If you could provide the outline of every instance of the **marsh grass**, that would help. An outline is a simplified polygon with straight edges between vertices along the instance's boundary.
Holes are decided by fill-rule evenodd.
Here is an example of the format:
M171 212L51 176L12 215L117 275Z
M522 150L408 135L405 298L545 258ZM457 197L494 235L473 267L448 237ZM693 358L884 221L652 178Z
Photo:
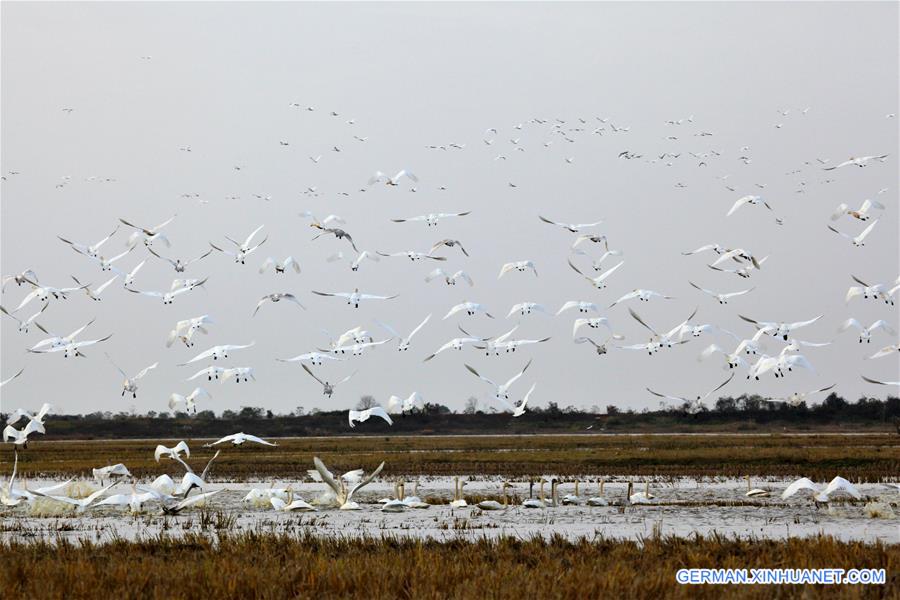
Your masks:
M384 459L387 463L386 473L395 476L496 475L506 477L527 477L550 473L565 476L650 476L661 479L683 476L696 477L788 477L803 476L826 481L839 474L853 481L876 482L889 475L900 473L900 445L897 436L888 434L834 435L782 435L710 436L660 435L430 436L349 438L281 438L277 449L254 447L225 448L212 470L213 479L281 478L304 479L315 454L332 467L373 469ZM171 470L173 465L153 461L153 450L158 440L88 441L48 441L40 439L19 455L19 470L33 477L89 477L91 468L122 461L137 477L153 477ZM212 454L199 439L188 441L201 463ZM11 470L11 455L1 454L0 469Z
M219 532L216 542L208 536L189 534L178 540L163 536L139 543L115 539L106 543L56 541L0 542L0 588L10 597L73 598L113 597L132 598L391 598L649 598L874 598L895 597L900 583L900 546L836 541L831 538L744 541L716 536L688 538L654 536L640 541L614 541L601 538L572 542L556 537L547 541L504 539L468 541L453 538L440 542L426 540L318 538L312 535L296 536L251 532L234 535ZM884 568L889 578L888 586L678 586L674 579L676 570L688 567Z

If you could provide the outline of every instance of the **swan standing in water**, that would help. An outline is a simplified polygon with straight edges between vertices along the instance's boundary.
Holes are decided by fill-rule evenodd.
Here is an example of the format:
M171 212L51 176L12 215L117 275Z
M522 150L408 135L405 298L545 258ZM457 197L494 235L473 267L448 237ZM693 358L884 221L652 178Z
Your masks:
M577 478L574 483L575 488L573 494L567 494L563 497L561 501L563 505L578 505L582 504L583 500L579 494L579 481Z
M629 482L628 493L628 499L630 504L651 504L656 497L651 494L649 489L650 483L646 480L644 492L631 493L633 488L631 482Z
M587 505L596 507L597 506L608 506L609 502L604 496L604 488L605 480L601 479L598 485L598 494L599 495L587 498L586 503Z
M506 490L509 486L508 482L504 481L502 485L502 492L503 504L494 500L485 500L478 503L477 507L483 510L491 511L496 510L505 510L508 505L508 498Z
M450 503L451 508L459 508L466 507L467 503L464 497L463 492L464 481L460 481L459 476L454 476L454 492L453 499Z
M757 488L751 488L751 484L750 475L746 476L747 487L747 491L745 494L746 497L766 497L770 496L770 491L765 489Z
M546 482L542 477L541 479L539 489L539 498L537 499L532 497L534 483L532 479L530 483L529 490L529 498L525 500L521 504L523 508L546 508L546 503L544 493L544 487Z

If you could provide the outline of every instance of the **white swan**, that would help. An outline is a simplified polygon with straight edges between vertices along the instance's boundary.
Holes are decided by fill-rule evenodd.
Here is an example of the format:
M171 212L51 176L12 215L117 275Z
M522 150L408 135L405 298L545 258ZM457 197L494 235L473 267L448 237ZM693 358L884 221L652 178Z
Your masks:
M818 321L823 316L821 315L809 320L797 322L769 322L757 321L741 315L737 315L743 320L751 323L757 326L761 330L774 337L782 337L786 342L790 334L798 329L812 324Z
M317 366L324 364L324 360L345 361L346 359L337 357L322 353L316 352L309 352L289 358L276 358L277 361L284 362L308 362L312 365Z
M609 277L625 263L621 261L597 277L591 277L583 273L572 263L571 258L568 261L569 266L577 273L583 277L593 285L596 289L604 289L606 286L605 280Z
M171 245L167 237L160 233L160 230L173 221L177 215L173 215L172 217L154 227L146 228L135 225L129 222L124 219L120 218L119 221L127 226L131 227L136 230L128 237L127 244L130 247L134 247L138 242L142 240L146 246L150 247L156 240L162 240L167 246Z
M390 414L401 414L416 409L420 409L424 406L424 401L420 393L413 391L405 400L395 395L391 395L387 403L388 407L387 409Z
M358 309L361 301L368 300L389 300L398 297L398 295L384 296L360 293L358 287L352 292L334 292L336 293L320 292L315 290L311 290L314 294L327 297L338 297L347 299L347 304L353 306Z
M831 216L831 221L838 221L843 215L848 215L861 221L866 221L870 219L869 211L874 208L880 210L884 210L885 206L879 202L866 199L858 210L853 210L845 203L840 203Z
M125 465L121 463L118 463L113 465L109 465L105 467L92 469L92 475L95 480L97 480L100 485L103 485L103 478L105 477L109 478L116 477L122 478L123 477L133 477Z
M648 387L647 391L656 396L687 405L689 412L696 412L704 408L704 401L711 395L725 386L734 378L734 372L725 381L707 392L703 395L699 395L695 398L691 399L662 394L654 391Z
M454 476L454 492L453 499L450 503L450 508L462 508L467 506L467 503L463 495L463 487L466 483L460 480L458 476Z
M450 274L440 268L436 268L425 277L425 281L428 283L438 278L444 278L445 284L449 286L452 285L456 285L456 282L461 279L467 283L472 287L474 283L471 277L462 269Z
M28 437L33 433L42 433L43 426L36 421L30 420L22 430L17 430L11 425L7 425L3 431L3 442L11 442L15 446L20 446L27 449Z
M201 260L209 256L213 252L213 248L209 250L197 257L184 260L180 259L171 259L163 256L154 251L152 248L148 247L149 252L156 257L170 264L178 274L185 272L188 266Z
M348 422L350 427L352 428L356 427L355 422L364 422L374 416L381 418L390 425L394 424L388 413L380 405L366 410L349 410L348 415Z
M382 470L385 464L383 461L374 471L347 490L343 477L339 483L318 457L314 457L314 463L316 470L323 481L330 487L333 494L333 501L340 510L357 510L361 508L358 503L352 501L352 497L361 489L373 481Z
M753 205L763 205L771 211L773 210L771 206L758 195L745 195L735 201L733 205L726 215L726 216L730 216L738 210L738 209L746 204Z
M413 173L405 168L399 171L392 177L381 171L377 171L374 175L369 178L368 183L369 186L382 181L386 183L386 185L393 186L397 186L402 178L406 177L415 182L419 181L418 177Z
M479 312L483 312L488 318L494 318L486 309L484 305L477 303L467 301L453 306L443 318L445 320L458 313L464 311L470 316L472 316Z
M267 302L277 303L283 300L286 300L294 303L302 309L306 311L306 307L301 304L294 294L280 292L278 293L274 293L268 294L262 297L257 304L253 313L252 316L255 316L262 305Z
M119 372L124 379L122 386L122 397L127 393L131 393L133 398L136 398L136 392L138 388L137 382L158 366L158 362L152 364L138 372L134 377L130 377L119 367L114 363L108 353L104 353L109 361Z
M50 403L44 403L36 413L30 414L20 407L10 414L6 421L7 425L14 425L23 418L35 423L35 431L42 434L46 433L44 420L47 414L54 408Z
M535 312L540 312L545 314L549 314L547 310L543 305L533 302L524 302L512 306L506 318L510 318L513 314L518 313L523 316L529 315Z
M628 300L637 298L639 301L648 302L654 297L665 299L673 299L673 297L651 290L641 289L634 289L634 290L624 295L610 305L609 309L620 303Z
M859 234L855 237L840 231L829 225L828 224L828 229L846 239L849 240L854 247L861 247L865 245L864 242L866 238L872 231L877 224L879 220L877 219L870 224Z
M536 277L538 274L534 262L530 260L523 260L521 261L510 262L503 264L497 278L500 279L506 273L514 270L520 272L531 270Z
M241 432L223 437L216 441L208 444L205 444L204 447L213 447L219 444L230 442L235 446L238 446L246 442L250 442L268 446L278 446L277 442L269 442L256 436Z
M579 313L585 314L589 312L599 312L599 306L595 303L584 301L566 301L556 313L556 317L564 312L573 308L577 308Z
M872 333L880 329L884 331L887 335L895 336L897 332L885 321L880 319L873 322L870 326L866 327L854 318L849 318L839 327L838 331L843 332L851 327L855 327L860 331L859 338L859 343L870 343Z
M168 401L168 406L170 410L175 410L180 404L184 404L186 411L196 414L196 400L199 398L211 399L211 395L202 387L195 387L193 391L186 397L176 393L171 394Z
M171 305L176 297L185 293L189 292L198 287L204 286L208 278L204 278L204 279L185 286L174 289L167 292L153 291L142 291L131 288L127 288L129 292L135 293L150 297L161 298L164 305Z
M508 482L504 481L502 485L502 496L503 502L501 503L494 500L484 500L478 503L477 502L477 507L482 510L490 511L499 510L505 510L508 505L508 499L506 491L509 486Z
M814 395L828 391L835 387L836 383L829 386L807 392L797 392L793 393L788 396L779 398L764 398L767 402L784 403L793 406L798 406Z
M863 167L867 166L870 161L875 160L882 162L888 157L888 153L883 155L877 155L858 157L852 157L845 161L835 166L823 168L823 170L833 170L848 166L852 166Z
M719 293L701 287L689 281L690 285L717 300L721 304L723 305L727 304L728 299L746 294L754 290L755 287L736 292L726 293Z
M333 384L327 381L323 381L312 372L307 365L301 363L301 367L312 377L323 386L323 394L329 398L333 395L336 386L345 382L355 375L355 372L348 376Z
M538 214L539 219L543 222L563 228L573 233L578 233L581 229L594 227L603 223L602 220L596 222L572 224L557 222L553 221Z
M770 491L766 489L756 488L751 488L751 484L750 475L746 476L747 487L747 491L745 494L746 497L766 497L770 496Z
M169 458L173 458L183 452L186 457L190 458L190 450L186 442L183 440L171 448L161 444L156 446L154 453L154 457L157 463L159 463L162 456L168 456Z
M409 349L412 338L428 323L432 315L433 314L428 314L425 318L419 325L415 327L409 335L405 337L398 333L394 328L387 324L377 320L375 320L376 323L387 331L394 337L398 339L398 351L406 351Z
M259 273L262 274L271 267L274 267L274 274L282 274L286 273L288 269L292 269L295 273L299 274L301 270L300 264L291 256L287 256L284 260L280 261L272 257L267 257L259 268Z
M529 360L520 372L515 375L503 384L498 384L491 380L480 375L475 369L468 365L464 364L467 370L483 381L494 387L494 393L493 398L498 401L504 401L509 399L509 389L513 383L519 379L523 375L533 361Z

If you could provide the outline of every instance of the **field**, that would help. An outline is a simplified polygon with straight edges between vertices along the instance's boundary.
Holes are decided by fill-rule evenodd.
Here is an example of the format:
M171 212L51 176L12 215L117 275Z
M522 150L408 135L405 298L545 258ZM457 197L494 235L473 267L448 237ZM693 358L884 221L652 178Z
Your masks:
M0 542L0 587L9 597L92 598L102 589L104 597L183 598L292 598L296 597L401 598L505 598L542 597L594 598L607 596L635 598L659 597L678 598L876 598L895 597L900 583L900 546L838 541L825 537L779 541L741 541L714 536L690 539L658 537L637 541L592 540L573 543L559 538L548 541L510 539L438 542L417 540L372 539L354 540L249 533L236 536L221 535L216 543L207 536L196 535L177 540L162 538L144 542L80 543ZM889 580L886 586L679 586L674 573L683 567L742 568L751 567L885 568Z
M896 433L845 435L814 434L732 435L607 435L346 437L279 439L277 449L246 444L240 447L224 446L211 472L212 480L283 479L303 479L315 454L338 470L355 468L372 469L385 460L384 476L478 476L527 477L551 474L560 476L719 477L809 477L815 480L829 480L837 474L853 481L877 482L900 473L900 445ZM162 440L82 441L45 441L38 439L19 455L19 471L31 477L60 478L89 476L92 468L123 462L138 477L158 476L169 467L153 460L153 448ZM187 440L193 452L190 462L201 469L213 450L201 446L211 440ZM11 453L5 453L0 461L4 471L10 469Z

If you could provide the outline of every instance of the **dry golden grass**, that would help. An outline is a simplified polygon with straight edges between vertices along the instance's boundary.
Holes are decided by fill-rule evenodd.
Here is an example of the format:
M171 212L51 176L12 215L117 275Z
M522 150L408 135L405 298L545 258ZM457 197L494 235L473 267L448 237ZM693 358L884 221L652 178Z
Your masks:
M621 475L658 476L804 476L826 481L838 473L851 480L874 481L900 472L900 445L895 434L845 435L724 435L688 436L668 435L448 436L305 438L280 439L278 448L253 446L225 447L212 472L214 478L282 477L303 478L315 454L334 468L373 468L385 459L391 475L419 476L438 475L500 475L508 477L534 476L547 473L594 476ZM20 469L31 476L88 477L92 468L122 461L138 477L155 476L165 472L169 465L156 465L152 452L159 440L85 441L37 441L20 454ZM203 466L212 452L201 445L209 440L188 440L194 453L191 463ZM0 455L0 469L5 468L10 455Z
M665 538L638 542L602 540L580 542L502 539L495 541L342 540L252 533L222 537L217 545L196 534L179 541L164 539L138 543L116 541L105 545L33 542L0 542L0 587L8 597L27 598L279 598L542 598L832 598L896 598L900 587L900 546L835 541L830 538L778 541L742 541L715 537L691 539ZM677 569L694 567L736 568L785 567L885 568L889 580L887 586L680 586L674 581Z

